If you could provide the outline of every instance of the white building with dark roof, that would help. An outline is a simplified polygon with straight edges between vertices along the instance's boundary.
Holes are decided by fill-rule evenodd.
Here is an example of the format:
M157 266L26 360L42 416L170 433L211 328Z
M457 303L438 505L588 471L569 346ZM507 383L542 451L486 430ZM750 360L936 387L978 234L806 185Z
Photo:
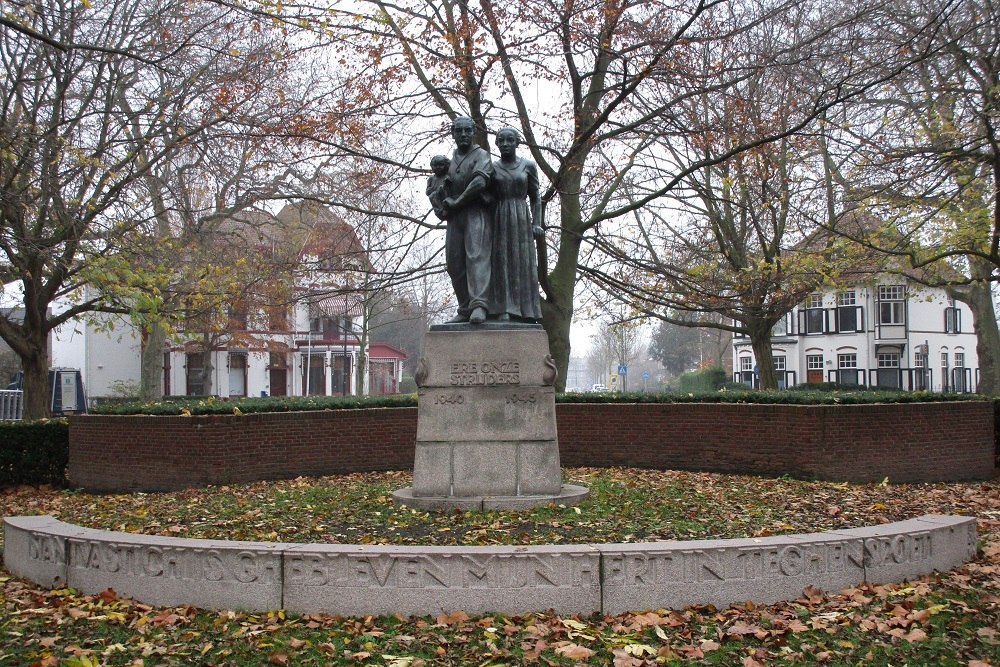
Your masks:
M806 383L831 382L877 388L893 388L942 392L975 392L978 385L978 361L972 315L968 306L949 297L944 289L918 285L898 276L885 276L866 284L815 291L772 331L772 351L779 388ZM757 366L749 337L736 335L733 341L734 381L755 387Z

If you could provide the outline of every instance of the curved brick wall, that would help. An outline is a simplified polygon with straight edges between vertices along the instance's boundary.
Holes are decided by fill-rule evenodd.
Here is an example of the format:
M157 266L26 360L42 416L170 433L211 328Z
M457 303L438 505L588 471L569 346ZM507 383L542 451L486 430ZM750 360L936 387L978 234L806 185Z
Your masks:
M872 481L915 482L987 479L995 475L993 410L991 402L969 402L823 406L727 404L557 404L560 455L563 466L621 466L791 476L857 482ZM416 408L389 408L203 417L83 416L70 418L69 478L74 485L96 491L170 490L192 486L375 470L412 469L416 434Z

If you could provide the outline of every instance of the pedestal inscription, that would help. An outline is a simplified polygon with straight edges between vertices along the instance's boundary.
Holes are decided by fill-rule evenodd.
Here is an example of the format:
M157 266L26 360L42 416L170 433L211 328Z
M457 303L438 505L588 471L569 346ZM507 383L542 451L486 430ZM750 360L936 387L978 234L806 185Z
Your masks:
M424 509L451 510L520 509L554 502L573 503L586 496L586 488L561 484L555 413L555 366L549 354L546 334L540 326L514 325L507 329L496 323L485 329L452 330L448 327L428 332L418 370L418 419L413 488L398 491L393 495L399 502Z

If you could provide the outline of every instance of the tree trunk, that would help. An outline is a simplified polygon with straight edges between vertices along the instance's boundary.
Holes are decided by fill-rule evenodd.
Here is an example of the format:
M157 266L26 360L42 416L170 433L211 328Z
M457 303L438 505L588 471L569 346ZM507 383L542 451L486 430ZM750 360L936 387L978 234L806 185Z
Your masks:
M762 327L756 326L750 326L749 333L758 373L758 388L764 390L772 390L777 389L777 382L775 373L771 343L771 326Z
M982 394L994 396L1000 394L1000 330L997 325L995 309L989 284L981 282L973 283L960 295L956 295L970 307L973 315L973 323L977 342L976 346L980 376L977 391Z
M210 396L214 394L213 379L214 364L213 363L213 347L210 335L206 334L203 338L203 358L202 381L202 393L206 396Z
M166 337L166 331L159 323L154 321L148 325L149 329L145 333L145 338L141 353L140 384L140 398L145 401L160 400L163 396L163 354Z
M581 229L581 217L578 196L567 195L562 198L562 212L560 246L557 260L548 277L550 291L541 302L542 322L547 334L550 352L555 362L558 373L555 386L557 392L565 391L567 373L571 350L570 333L574 309L574 301L580 246L580 234L575 231Z
M40 339L41 346L32 346L31 353L21 356L23 375L22 389L23 393L23 419L27 421L47 418L51 416L51 389L48 382L49 360L45 336Z

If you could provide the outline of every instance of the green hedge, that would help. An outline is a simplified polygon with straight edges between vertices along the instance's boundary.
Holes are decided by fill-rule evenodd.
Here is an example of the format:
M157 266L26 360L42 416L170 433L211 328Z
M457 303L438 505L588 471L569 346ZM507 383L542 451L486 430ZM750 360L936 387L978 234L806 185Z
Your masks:
M568 393L557 396L557 402L572 403L741 403L806 405L935 402L981 400L992 400L987 397L971 394L948 394L921 392L883 391L832 391L828 390L768 391L728 388L720 391L677 393Z
M183 414L200 415L277 412L369 408L416 407L416 394L395 394L380 396L331 396L243 398L235 399L212 397L178 397L156 402L131 402L102 404L93 408L90 414L119 415L174 415Z
M68 462L69 424L64 420L45 420L36 422L0 422L0 488L22 484L66 486L65 472Z
M790 391L764 391L745 389L727 389L716 391L661 393L575 393L557 394L556 401L562 403L750 403L775 404L844 404L895 403L988 400L981 396L966 394L945 394L922 392L833 390L827 387ZM199 415L317 410L401 407L414 407L417 403L416 394L397 394L384 396L310 397L271 397L234 399L211 397L178 397L150 403L135 402L103 404L94 408L91 414L122 415L171 415L186 414Z

